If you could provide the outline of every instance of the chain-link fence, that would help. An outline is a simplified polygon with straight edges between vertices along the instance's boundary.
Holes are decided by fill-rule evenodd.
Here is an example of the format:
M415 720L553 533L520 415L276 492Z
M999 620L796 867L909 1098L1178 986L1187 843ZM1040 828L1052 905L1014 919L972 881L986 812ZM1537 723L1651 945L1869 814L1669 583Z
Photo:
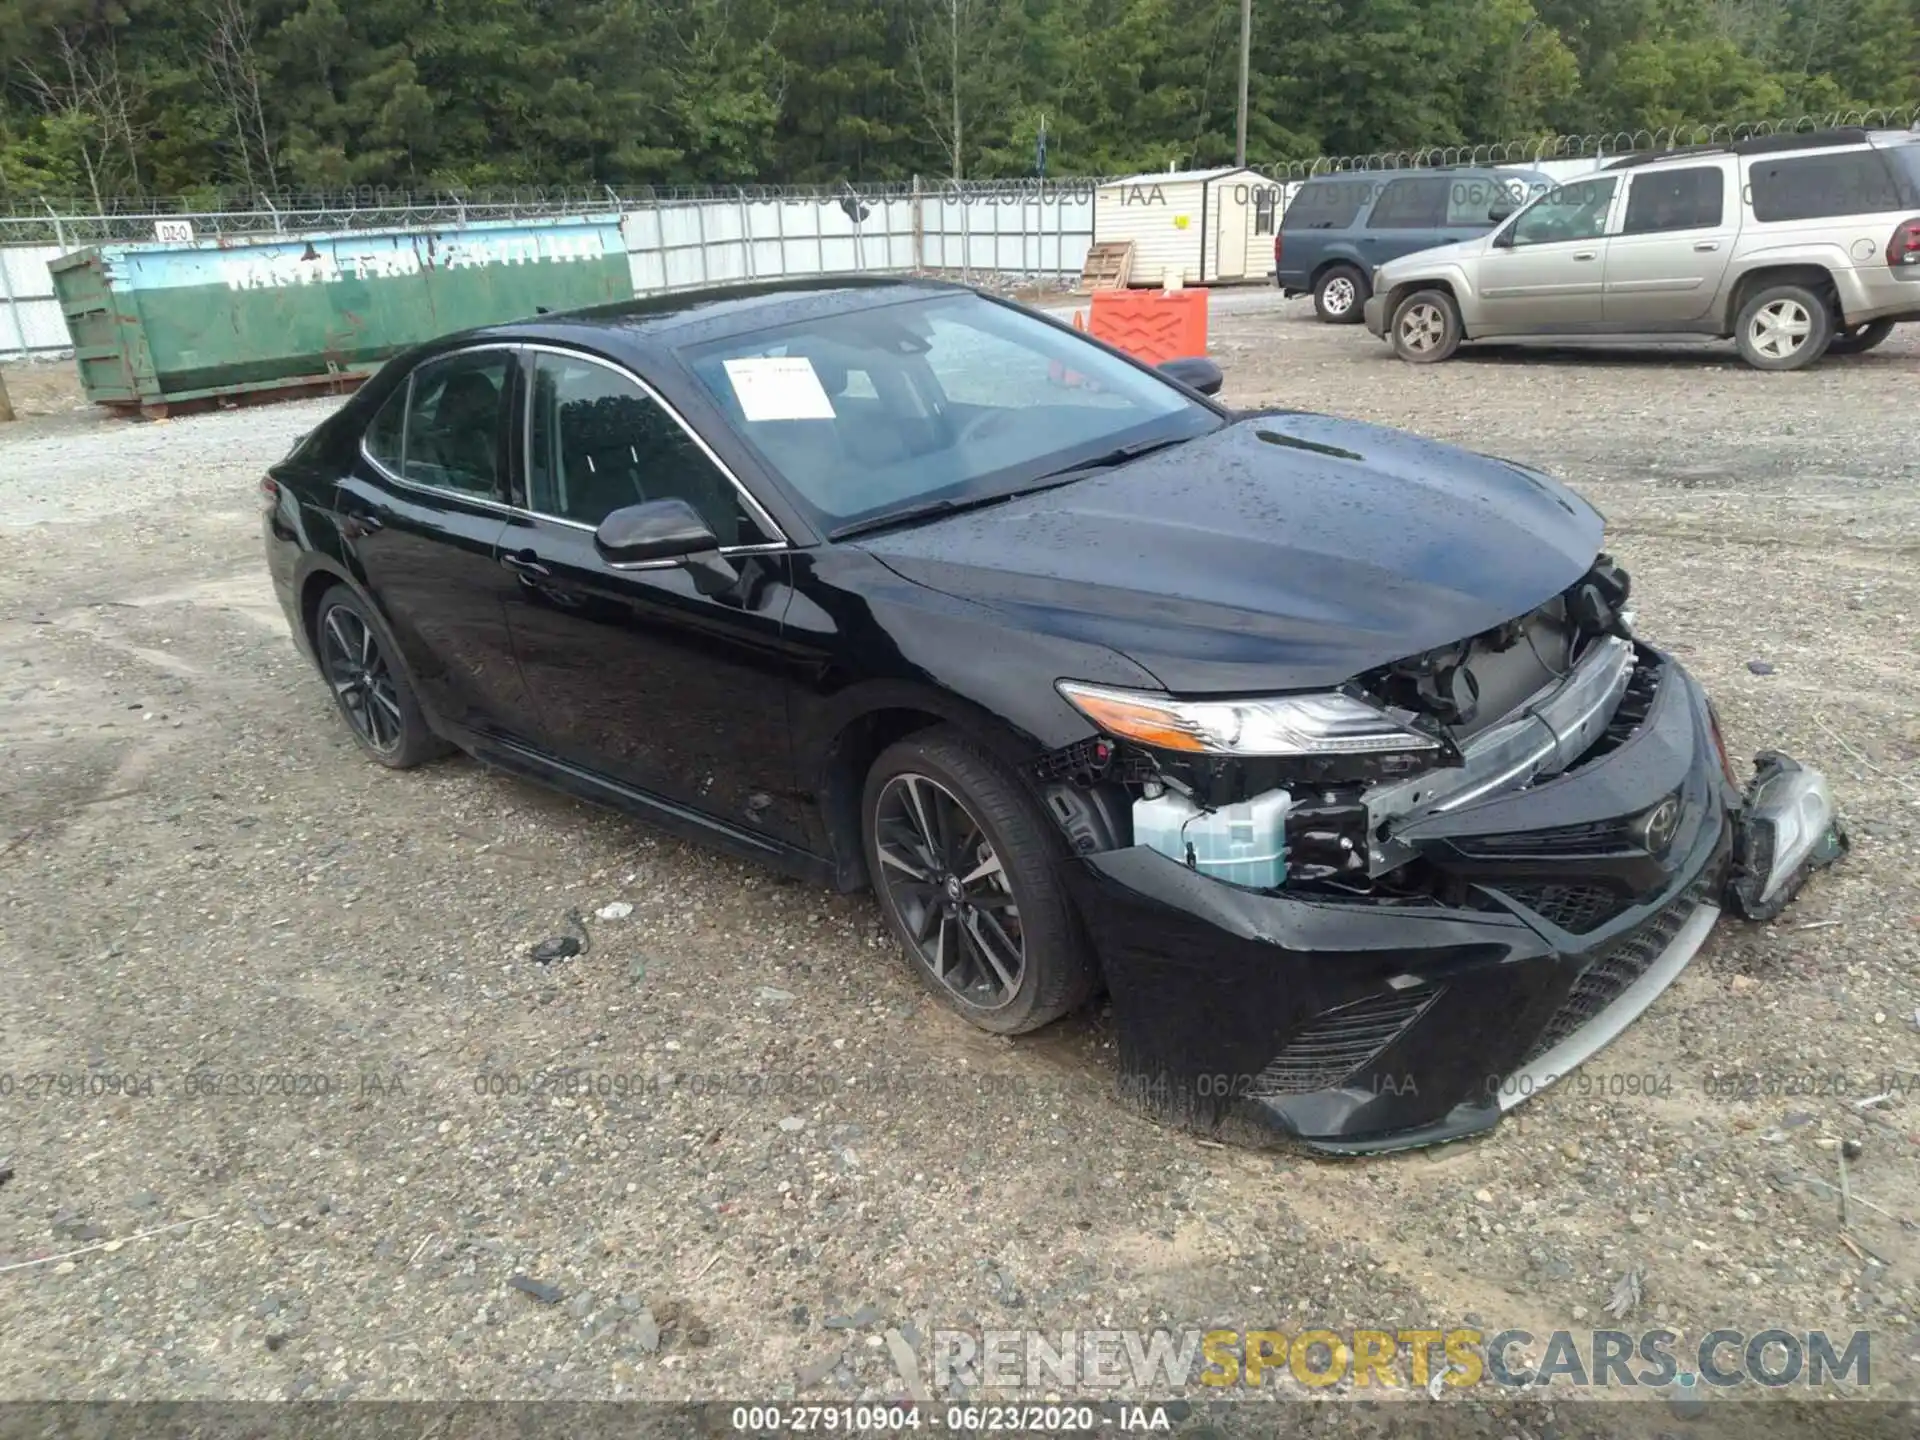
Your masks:
M844 272L934 269L960 274L1053 277L1077 274L1094 236L1094 197L1101 178L843 184L617 187L582 185L442 192L371 186L344 192L286 191L119 198L103 204L71 198L0 199L0 354L59 352L69 343L46 268L47 260L81 246L191 235L200 240L273 234L302 235L372 229L447 230L475 222L593 214L619 216L637 291L646 292L734 280ZM1477 164L1541 167L1559 179L1624 153L1856 126L1876 130L1920 129L1920 105L1768 120L1536 137L1493 143L1317 157L1254 167L1282 187L1281 206L1296 183L1322 173Z
M96 243L153 239L156 220L187 220L199 235L324 232L389 227L447 228L470 222L629 211L701 203L867 206L916 196L1002 205L1089 203L1102 177L1069 177L1056 180L926 181L817 185L636 186L568 185L458 191L424 191L369 185L345 191L261 191L111 198L101 203L73 196L0 199L0 245L51 244L64 249ZM1641 151L1853 126L1871 129L1920 129L1920 103L1906 107L1839 111L1788 118L1532 137L1490 143L1447 145L1282 161L1253 167L1282 184L1329 172L1482 164L1515 165L1609 157Z

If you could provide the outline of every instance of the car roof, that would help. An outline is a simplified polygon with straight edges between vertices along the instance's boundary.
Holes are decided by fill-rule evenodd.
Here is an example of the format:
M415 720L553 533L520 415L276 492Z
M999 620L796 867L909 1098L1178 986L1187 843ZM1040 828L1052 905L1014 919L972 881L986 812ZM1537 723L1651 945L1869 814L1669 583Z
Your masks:
M700 344L804 321L922 299L978 293L966 285L915 277L880 277L847 275L705 287L659 293L492 326L448 338L449 343L507 339L568 341L608 348L651 351Z

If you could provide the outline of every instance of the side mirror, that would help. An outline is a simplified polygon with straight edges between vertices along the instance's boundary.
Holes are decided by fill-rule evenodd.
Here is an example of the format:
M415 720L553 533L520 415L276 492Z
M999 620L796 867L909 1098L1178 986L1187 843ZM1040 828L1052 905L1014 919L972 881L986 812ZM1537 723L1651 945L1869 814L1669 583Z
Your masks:
M1217 364L1207 357L1180 357L1163 362L1156 368L1169 378L1205 395L1214 395L1222 388L1224 376Z
M1503 201L1497 201L1489 208L1488 219L1491 224L1499 224L1510 218L1515 212L1515 207L1510 203Z
M717 538L708 524L686 500L674 496L623 508L610 512L595 531L595 546L603 558L611 564L628 565L651 561L682 558L719 548Z

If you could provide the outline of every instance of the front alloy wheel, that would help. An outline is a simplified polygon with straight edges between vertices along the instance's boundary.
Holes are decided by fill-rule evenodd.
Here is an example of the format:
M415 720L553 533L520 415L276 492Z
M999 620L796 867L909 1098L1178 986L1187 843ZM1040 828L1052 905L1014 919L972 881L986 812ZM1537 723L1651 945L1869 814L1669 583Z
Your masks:
M1080 924L1058 872L1066 861L1064 838L1026 786L1001 760L954 727L938 726L900 739L875 760L865 782L861 809L867 872L888 922L918 978L946 1004L981 1029L1009 1035L1037 1029L1078 1006L1095 992L1097 976Z
M911 952L931 977L969 1008L992 1011L1005 1007L1017 994L1026 969L1025 943L1019 913L1001 860L976 819L956 796L931 777L910 772L892 777L881 790L876 816L876 848L889 901L904 926Z

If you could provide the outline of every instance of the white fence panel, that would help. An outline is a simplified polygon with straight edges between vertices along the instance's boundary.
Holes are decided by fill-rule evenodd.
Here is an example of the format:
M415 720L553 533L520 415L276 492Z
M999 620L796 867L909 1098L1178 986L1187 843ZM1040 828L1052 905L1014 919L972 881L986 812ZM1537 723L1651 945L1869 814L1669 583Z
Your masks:
M46 263L61 253L57 246L0 248L0 357L62 352L72 347Z

